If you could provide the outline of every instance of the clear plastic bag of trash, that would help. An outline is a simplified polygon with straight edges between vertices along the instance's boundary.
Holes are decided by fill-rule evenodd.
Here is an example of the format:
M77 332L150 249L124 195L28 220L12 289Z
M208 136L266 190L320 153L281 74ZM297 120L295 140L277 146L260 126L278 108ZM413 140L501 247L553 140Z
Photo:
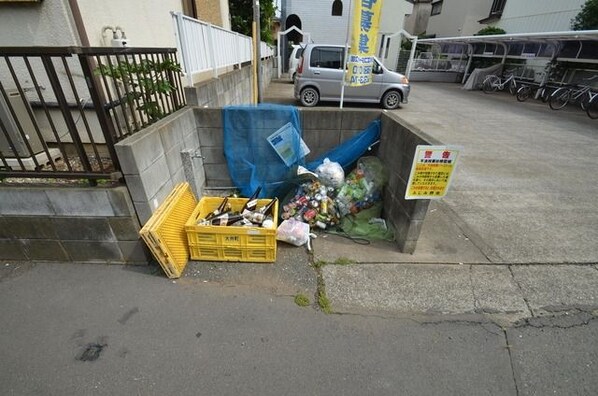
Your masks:
M305 244L309 241L310 235L310 228L309 224L291 218L283 221L279 226L277 230L276 239L297 246L301 246Z
M325 158L322 164L321 164L316 168L315 172L320 180L324 185L329 186L336 188L339 188L344 182L345 175L342 166L337 162L333 162L326 158Z

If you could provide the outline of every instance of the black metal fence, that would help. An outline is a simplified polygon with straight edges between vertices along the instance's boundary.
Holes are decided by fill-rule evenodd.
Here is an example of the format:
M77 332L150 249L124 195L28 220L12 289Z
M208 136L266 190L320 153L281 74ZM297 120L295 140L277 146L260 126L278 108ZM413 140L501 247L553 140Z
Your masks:
M186 105L185 101L175 49L165 48L0 47L0 178L22 177L47 178L108 179L118 175L120 168L115 151L114 144Z

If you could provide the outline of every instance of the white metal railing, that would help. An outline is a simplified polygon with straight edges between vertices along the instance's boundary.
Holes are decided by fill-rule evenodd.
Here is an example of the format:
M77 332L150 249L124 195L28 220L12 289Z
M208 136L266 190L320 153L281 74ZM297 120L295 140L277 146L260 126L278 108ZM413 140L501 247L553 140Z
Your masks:
M193 85L193 76L197 74L211 71L213 77L217 77L219 72L225 67L236 65L251 61L253 57L252 50L252 38L247 36L186 16L179 12L171 12L175 33L184 71L188 85ZM274 56L273 48L265 42L261 42L261 58Z

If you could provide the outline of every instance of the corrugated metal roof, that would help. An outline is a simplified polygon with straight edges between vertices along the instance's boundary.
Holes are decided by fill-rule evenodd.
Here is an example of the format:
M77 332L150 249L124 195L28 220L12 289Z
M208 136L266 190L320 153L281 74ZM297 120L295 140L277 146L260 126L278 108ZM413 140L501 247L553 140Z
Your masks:
M585 40L598 40L598 30L588 30L584 31L574 31L530 33L475 36L465 36L441 38L424 39L418 40L418 43L427 44L434 44L457 43L463 44L478 43L497 43L520 42L574 41Z

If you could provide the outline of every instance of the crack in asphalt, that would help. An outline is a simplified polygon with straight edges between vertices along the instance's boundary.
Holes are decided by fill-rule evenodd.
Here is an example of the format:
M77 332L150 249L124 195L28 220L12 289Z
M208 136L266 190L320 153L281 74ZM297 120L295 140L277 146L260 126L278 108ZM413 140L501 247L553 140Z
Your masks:
M512 377L515 389L515 393L517 396L520 394L515 372L514 362L511 345L509 341L507 330L508 329L504 328L502 329L506 345L506 348L508 352L511 369Z
M566 315L556 315L540 317L524 318L517 322L512 326L514 329L529 328L542 329L547 328L564 329L568 329L588 326L592 322L598 320L598 317L591 313L583 311L572 315L564 314ZM560 322L566 322L564 323L558 323Z
M512 278L519 290L522 298L525 303L530 315L533 317L534 315L535 317L534 312L531 307L529 302L525 296L523 288L520 283L515 276L511 264L506 267L508 268Z
M474 284L473 279L473 267L471 264L469 267L469 278L471 289L473 299L474 311L476 312L480 309L479 302L476 296Z

